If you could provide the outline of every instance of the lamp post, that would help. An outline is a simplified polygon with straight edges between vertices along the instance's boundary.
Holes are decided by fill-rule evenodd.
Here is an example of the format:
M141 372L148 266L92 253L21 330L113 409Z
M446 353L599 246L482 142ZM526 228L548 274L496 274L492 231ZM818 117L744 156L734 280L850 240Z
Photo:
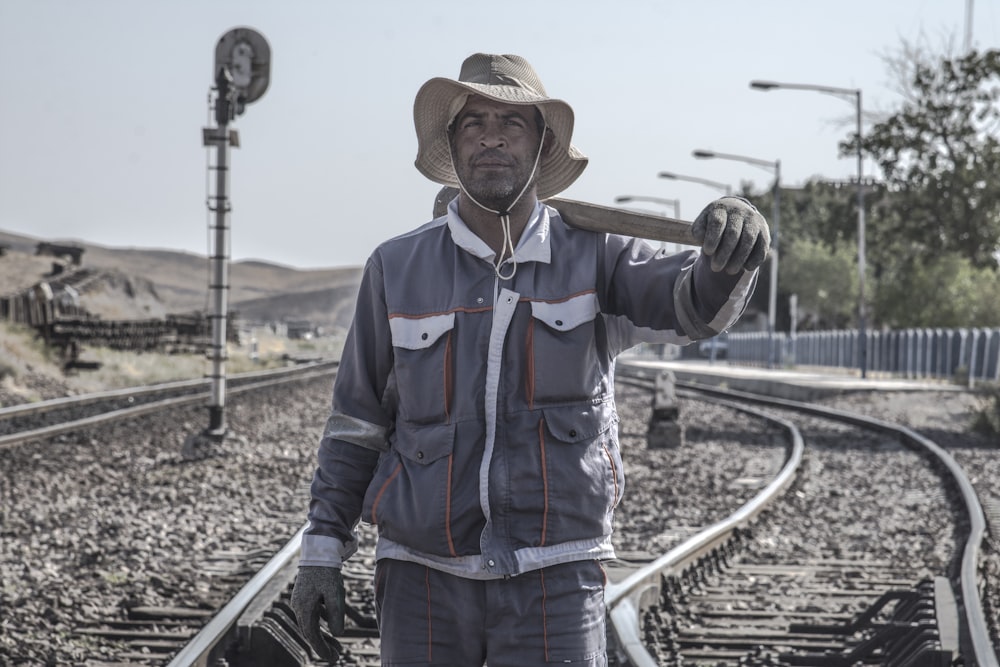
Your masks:
M616 203L623 203L637 201L653 203L673 207L673 217L679 220L681 215L680 210L680 199L673 199L657 197L639 196L623 195L615 198ZM663 252L666 250L667 244L665 241L661 243L660 248ZM674 247L675 251L679 247L675 243Z
M672 199L656 197L622 195L615 198L616 203L623 203L636 201L653 203L672 207L674 212L673 217L680 219L680 203L679 199Z
M672 172L662 171L658 173L658 177L667 179L688 181L698 183L721 190L727 195L731 195L732 190L730 184L710 180L698 177L676 174Z
M853 97L855 101L857 141L857 190L858 224L858 273L859 289L857 311L858 309L858 332L859 366L862 379L866 378L867 370L866 300L865 295L866 256L865 249L865 219L863 181L862 124L862 90L809 84L787 83L755 80L750 82L750 87L756 90L767 91L775 89L809 90L844 97Z
M773 171L775 175L773 190L773 209L771 239L771 245L769 253L770 269L770 280L768 302L768 331L769 343L768 360L769 366L773 368L776 364L775 348L773 339L775 331L779 255L780 201L781 189L780 185L781 177L780 160L771 161L750 157L704 150L694 150L691 155L700 159L725 159L743 162L768 169Z

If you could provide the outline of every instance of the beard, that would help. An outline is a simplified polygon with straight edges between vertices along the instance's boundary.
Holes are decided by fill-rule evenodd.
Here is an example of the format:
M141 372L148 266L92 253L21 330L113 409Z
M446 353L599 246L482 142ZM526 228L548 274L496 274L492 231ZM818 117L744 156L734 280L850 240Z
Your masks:
M467 163L455 163L456 175L468 194L480 205L503 212L514 206L520 193L527 191L537 180L537 173L532 172L532 165L526 165L506 154L500 155L495 151L488 149L476 155ZM488 159L499 159L499 157L509 163L509 167L501 170L476 170L475 165L477 160Z

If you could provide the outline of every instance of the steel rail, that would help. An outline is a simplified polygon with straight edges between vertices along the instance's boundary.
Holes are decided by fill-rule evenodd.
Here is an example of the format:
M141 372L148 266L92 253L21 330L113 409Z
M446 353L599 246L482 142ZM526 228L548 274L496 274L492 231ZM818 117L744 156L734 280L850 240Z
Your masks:
M139 387L118 389L92 393L76 396L68 396L31 403L22 404L0 408L0 420L27 415L42 414L59 409L78 407L116 398L125 398L131 396L142 396L163 391L194 388L202 384L207 384L207 379L189 379Z
M187 389L209 384L209 378L186 379L157 384L123 388L91 393L5 407L0 407L0 420L32 414L42 414L59 409L76 407L116 398L142 396L178 389ZM321 366L338 365L337 361L323 361L287 368L268 369L229 375L231 381L240 381L298 372Z
M804 442L796 426L787 421L732 402L719 399L706 399L711 402L757 416L782 426L789 435L789 445L785 463L773 480L749 501L728 517L703 529L649 564L635 571L620 582L608 584L605 591L605 602L609 612L610 629L629 666L636 667L656 667L659 662L647 651L640 632L642 610L650 600L658 600L663 577L682 570L729 539L735 531L747 525L784 491L793 480L803 458ZM698 400L707 400L699 395Z
M778 406L874 429L897 436L916 449L925 451L945 467L959 490L969 521L968 537L964 546L959 578L965 619L965 628L974 656L974 664L980 667L1000 667L983 611L983 607L978 584L978 568L979 550L986 533L985 513L974 487L963 469L947 451L932 441L907 427L851 412L790 400L731 390L720 389L699 384L678 381L676 386L712 394L721 395L773 406Z
M204 400L207 395L207 391L161 400L111 411L79 419L39 428L0 436L0 450L7 449L34 440L51 437L82 428L143 415L165 409L183 406ZM231 395L325 375L337 368L335 364L324 363L308 367L297 367L293 369L278 369L284 373L276 373L272 371L256 372L252 374L244 374L241 379L263 379L257 382L229 386L228 391Z
M217 648L224 651L229 640L235 640L238 620L247 608L266 587L270 581L287 567L299 554L302 536L308 525L307 521L273 558L251 578L229 602L172 658L167 667L209 667L216 664L216 660L223 656L215 654Z

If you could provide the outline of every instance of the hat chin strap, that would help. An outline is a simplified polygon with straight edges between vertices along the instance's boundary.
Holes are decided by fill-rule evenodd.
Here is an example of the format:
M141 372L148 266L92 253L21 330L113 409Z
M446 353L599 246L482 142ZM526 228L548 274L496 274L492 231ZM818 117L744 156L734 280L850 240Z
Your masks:
M484 205L469 193L461 179L456 178L462 191L471 201L484 210L498 215L504 235L503 243L494 265L495 273L500 280L509 280L516 274L517 263L514 257L514 249L512 239L509 211L523 196L532 182L539 166L543 149L547 125L544 121L539 146L531 172L520 192L503 211L492 209ZM509 274L504 275L501 268L508 250L511 258L511 269Z

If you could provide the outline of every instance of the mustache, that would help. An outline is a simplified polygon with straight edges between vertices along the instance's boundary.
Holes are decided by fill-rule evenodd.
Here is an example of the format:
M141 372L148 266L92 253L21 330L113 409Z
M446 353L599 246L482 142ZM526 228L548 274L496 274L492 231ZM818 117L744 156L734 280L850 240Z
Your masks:
M516 163L511 157L500 149L492 148L488 148L475 155L470 162L474 166L482 162L490 162L499 163L508 166L512 166Z

